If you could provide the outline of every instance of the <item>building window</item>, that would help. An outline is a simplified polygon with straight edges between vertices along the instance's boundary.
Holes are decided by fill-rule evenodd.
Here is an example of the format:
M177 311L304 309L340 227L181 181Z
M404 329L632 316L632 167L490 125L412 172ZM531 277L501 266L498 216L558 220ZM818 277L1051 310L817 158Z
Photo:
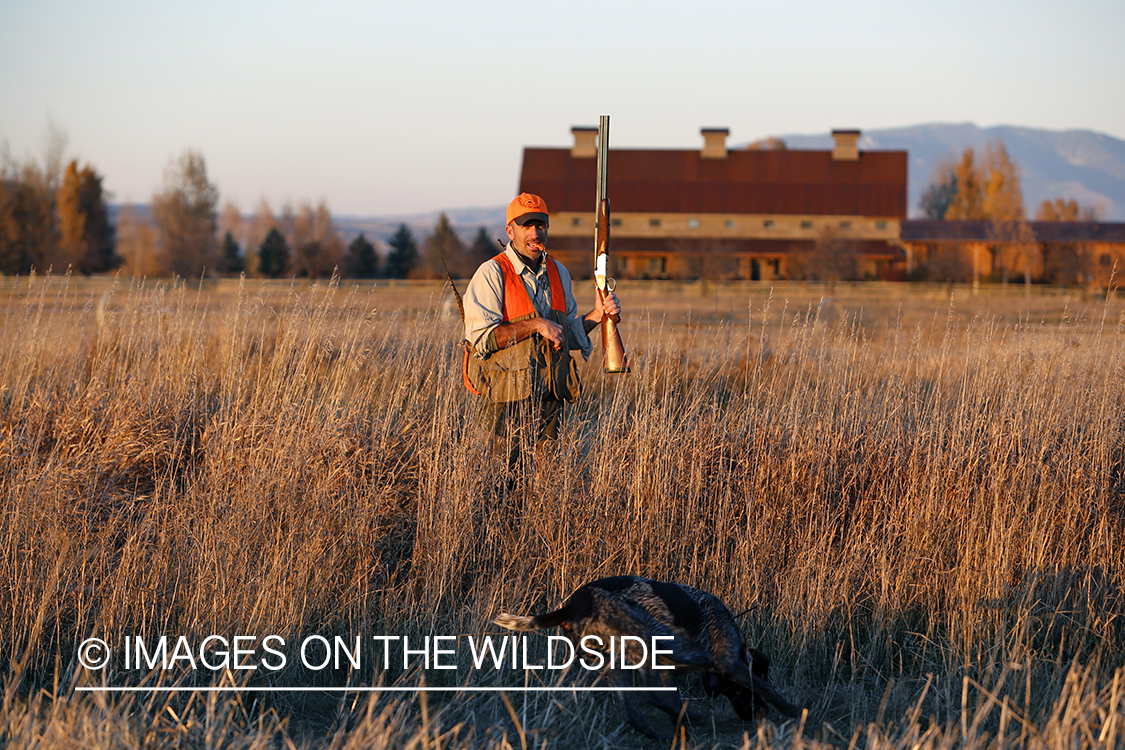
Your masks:
M649 226L654 228L661 227L661 218L649 218Z
M687 224L688 228L696 229L700 227L700 222L698 218L687 218Z
M583 217L572 217L572 226L582 226L584 222Z
M622 219L618 218L612 218L611 221L611 226L614 227L618 227L622 225Z
M735 220L731 219L727 219L724 223L724 227L728 229L732 229L736 228L737 224Z
M1101 266L1105 267L1109 267L1111 264L1111 256L1108 254L1101 254L1099 257L1099 262Z
M763 221L763 226L766 228L772 228L774 225L774 220L768 220L768 219Z
M803 220L800 225L802 229L809 229L813 228L813 222L810 220Z
M663 257L654 257L649 259L648 266L648 270L650 274L663 274L666 270L666 259Z
M851 229L851 222L847 220L839 221L839 229Z

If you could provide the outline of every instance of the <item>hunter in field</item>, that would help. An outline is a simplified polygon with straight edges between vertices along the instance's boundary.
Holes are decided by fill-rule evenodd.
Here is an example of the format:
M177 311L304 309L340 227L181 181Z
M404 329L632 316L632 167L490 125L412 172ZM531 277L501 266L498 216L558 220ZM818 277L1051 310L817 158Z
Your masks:
M615 294L598 295L593 310L580 317L568 269L546 254L550 214L543 198L525 192L510 202L506 211L508 243L503 251L477 268L464 296L465 338L472 350L466 349L464 380L466 387L483 396L487 427L497 436L513 435L523 423L532 427L537 442L557 439L565 403L574 401L580 394L578 372L570 352L577 349L587 360L593 348L588 334L608 317L620 315L620 304Z

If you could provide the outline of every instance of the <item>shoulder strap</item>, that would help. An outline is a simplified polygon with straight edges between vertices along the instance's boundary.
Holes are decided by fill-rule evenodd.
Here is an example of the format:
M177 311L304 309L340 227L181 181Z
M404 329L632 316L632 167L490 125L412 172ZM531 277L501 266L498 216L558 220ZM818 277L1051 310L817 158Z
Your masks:
M548 255L546 259L551 295L551 308L557 312L566 313L566 304L563 292L561 280L555 260Z
M505 253L501 253L493 258L500 266L504 280L504 301L502 314L505 323L522 317L537 316L534 305L520 277L516 272L512 263Z

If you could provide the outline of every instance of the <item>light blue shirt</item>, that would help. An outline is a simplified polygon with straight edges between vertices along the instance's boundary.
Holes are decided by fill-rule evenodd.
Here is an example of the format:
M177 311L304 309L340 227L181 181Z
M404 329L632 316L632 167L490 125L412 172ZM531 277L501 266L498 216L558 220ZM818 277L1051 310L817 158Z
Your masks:
M463 297L465 312L465 339L471 343L479 357L488 357L487 343L490 332L503 322L504 284L503 272L498 261L492 258L477 269ZM542 261L538 273L528 266L509 242L504 251L523 283L538 314L547 318L552 303L547 263ZM572 292L572 280L566 267L556 262L565 299L566 321L572 346L579 350L587 361L594 345L585 331L582 317L578 315L577 305Z

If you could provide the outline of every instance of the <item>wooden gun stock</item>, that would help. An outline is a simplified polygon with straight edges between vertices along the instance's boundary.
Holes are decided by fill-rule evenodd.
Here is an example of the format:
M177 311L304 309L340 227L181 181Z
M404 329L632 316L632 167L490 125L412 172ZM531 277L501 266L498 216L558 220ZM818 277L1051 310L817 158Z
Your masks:
M616 285L614 279L608 277L608 258L610 227L609 202L607 194L608 140L609 116L602 115L599 124L597 171L597 195L594 270L596 289L599 301L603 301L607 295L614 292ZM618 326L620 315L608 316L602 318L603 365L605 373L628 373L630 369Z

